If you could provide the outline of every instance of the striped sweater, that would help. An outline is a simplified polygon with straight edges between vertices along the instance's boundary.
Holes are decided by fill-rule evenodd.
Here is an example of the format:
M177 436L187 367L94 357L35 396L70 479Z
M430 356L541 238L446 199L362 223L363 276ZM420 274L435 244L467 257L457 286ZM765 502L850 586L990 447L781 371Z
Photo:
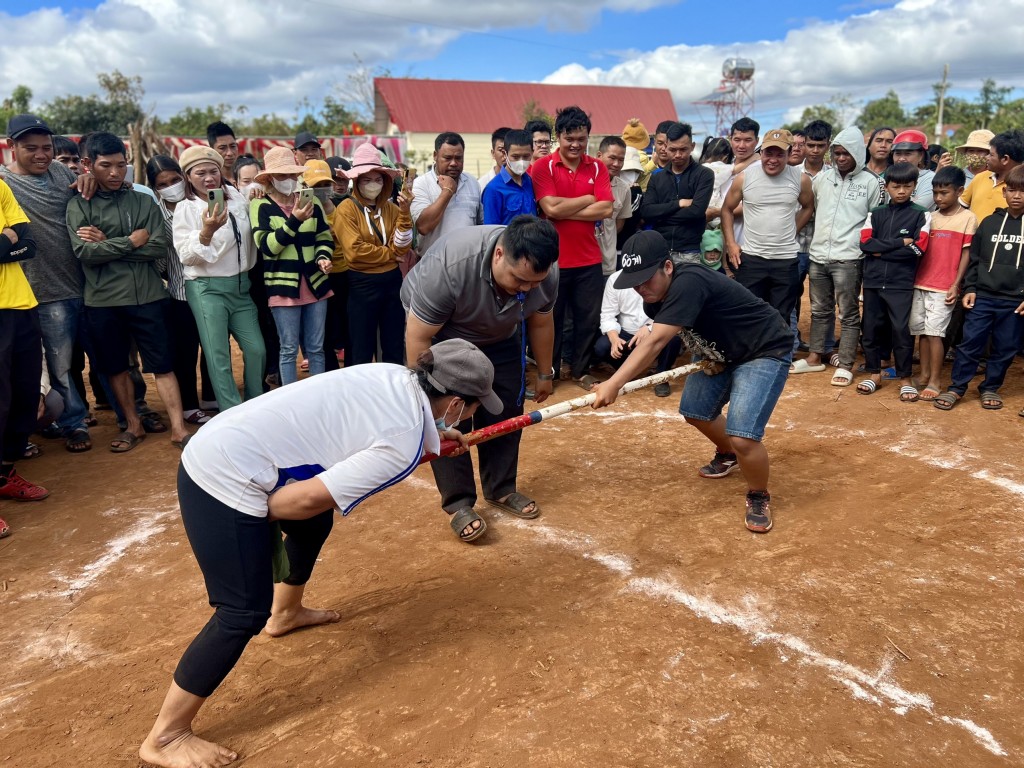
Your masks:
M330 290L327 276L317 267L316 260L322 257L331 258L334 250L334 239L323 209L319 201L315 201L313 215L301 223L293 214L286 217L282 209L269 197L251 200L250 219L257 249L264 256L264 277L268 296L299 298L300 277L304 274L317 300L323 298Z

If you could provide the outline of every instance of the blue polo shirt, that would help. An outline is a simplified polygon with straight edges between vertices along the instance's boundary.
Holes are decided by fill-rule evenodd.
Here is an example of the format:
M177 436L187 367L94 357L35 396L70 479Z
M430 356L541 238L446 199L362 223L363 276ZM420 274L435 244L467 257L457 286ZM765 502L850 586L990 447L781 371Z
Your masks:
M488 183L482 194L483 220L484 225L507 225L516 216L525 214L536 215L537 210L532 181L529 175L524 174L521 179L522 185L516 184L506 166L502 168L501 172Z

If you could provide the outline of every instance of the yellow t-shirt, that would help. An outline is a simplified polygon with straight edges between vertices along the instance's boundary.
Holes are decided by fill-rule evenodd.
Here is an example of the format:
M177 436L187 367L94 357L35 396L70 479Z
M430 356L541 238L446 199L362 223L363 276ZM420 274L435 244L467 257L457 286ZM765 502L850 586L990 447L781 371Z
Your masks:
M30 285L19 262L0 263L0 309L31 309L38 304ZM10 188L4 181L0 180L0 230L30 221L16 200Z
M974 214L979 223L998 209L1007 207L1003 191L1005 187L1005 181L997 184L993 174L989 171L983 171L974 177L962 196L962 201Z

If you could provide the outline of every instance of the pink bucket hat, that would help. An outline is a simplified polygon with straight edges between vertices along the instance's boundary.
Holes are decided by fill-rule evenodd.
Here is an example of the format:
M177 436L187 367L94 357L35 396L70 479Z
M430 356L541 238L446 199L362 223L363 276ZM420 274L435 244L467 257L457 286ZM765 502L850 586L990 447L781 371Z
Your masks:
M344 175L350 179L356 179L361 175L370 172L379 172L387 175L394 179L401 173L396 169L388 168L382 164L379 150L372 143L367 142L358 146L354 152L350 170L343 171Z

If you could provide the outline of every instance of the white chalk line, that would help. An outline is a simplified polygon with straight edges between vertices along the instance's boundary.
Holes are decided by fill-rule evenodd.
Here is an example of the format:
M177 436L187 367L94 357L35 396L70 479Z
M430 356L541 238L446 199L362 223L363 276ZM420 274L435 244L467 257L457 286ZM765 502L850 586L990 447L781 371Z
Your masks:
M818 651L802 638L772 629L771 622L755 610L752 598L742 610L731 609L709 598L694 596L669 578L633 577L633 560L626 555L595 552L595 542L591 537L575 532L559 530L547 525L525 522L503 514L503 521L533 535L549 545L568 550L602 565L625 579L624 590L631 593L668 600L684 607L697 617L718 625L732 627L748 637L753 645L770 644L796 654L801 662L823 669L849 689L854 699L881 705L886 702L898 715L917 708L945 723L966 731L985 749L997 756L1006 756L1007 752L988 730L967 719L957 718L937 713L932 699L926 694L907 691L891 680L891 657L884 660L880 671L873 675L859 668Z

